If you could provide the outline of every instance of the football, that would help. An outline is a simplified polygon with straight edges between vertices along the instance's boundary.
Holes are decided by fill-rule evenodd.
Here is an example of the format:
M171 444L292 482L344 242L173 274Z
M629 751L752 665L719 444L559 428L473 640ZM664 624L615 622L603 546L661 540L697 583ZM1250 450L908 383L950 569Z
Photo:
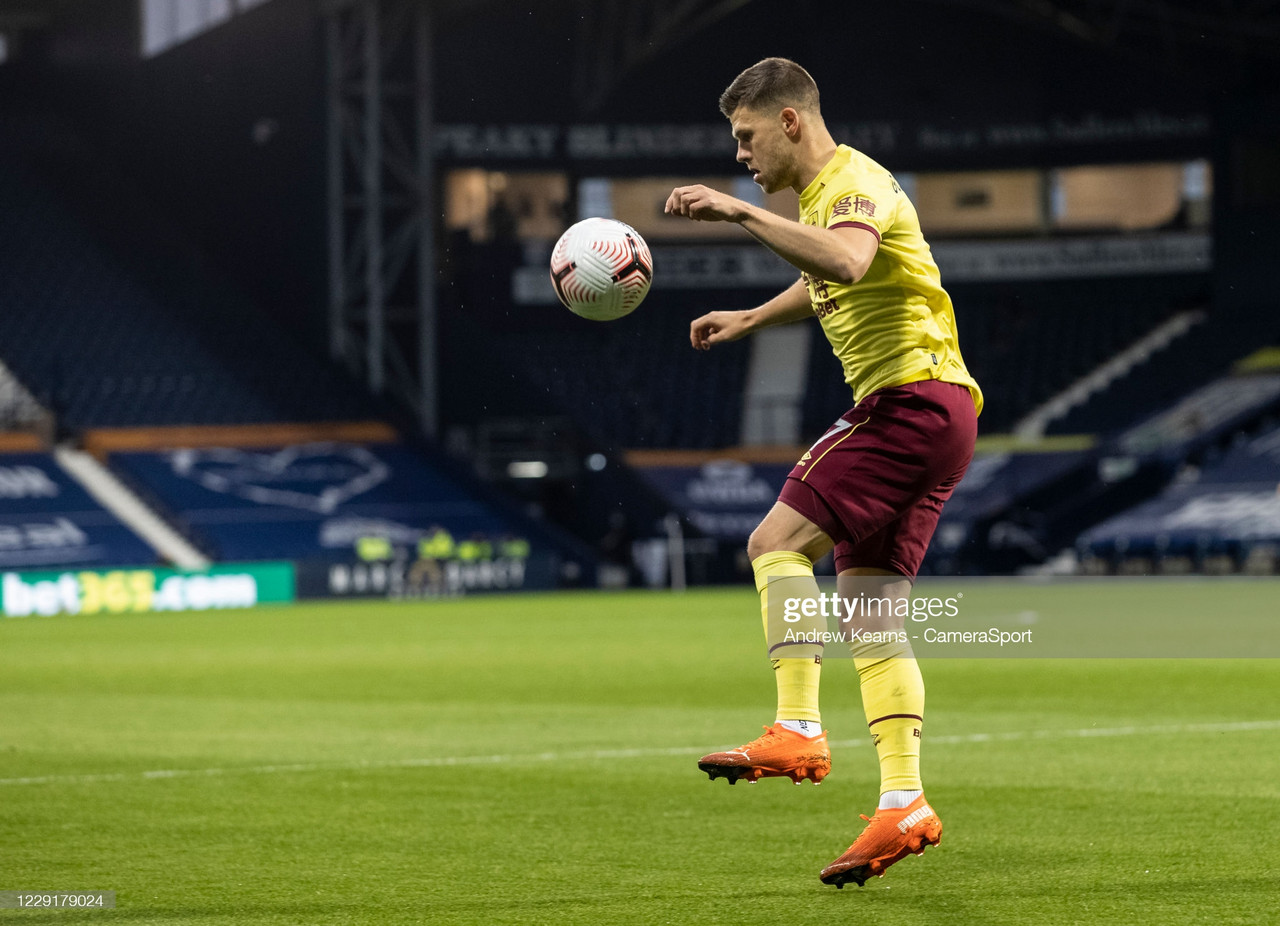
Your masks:
M623 222L604 218L588 218L573 225L565 231L553 249L550 264L551 282L560 301L575 314L590 320L605 321L621 318L634 310L646 296L652 280L652 259L648 246L638 232Z

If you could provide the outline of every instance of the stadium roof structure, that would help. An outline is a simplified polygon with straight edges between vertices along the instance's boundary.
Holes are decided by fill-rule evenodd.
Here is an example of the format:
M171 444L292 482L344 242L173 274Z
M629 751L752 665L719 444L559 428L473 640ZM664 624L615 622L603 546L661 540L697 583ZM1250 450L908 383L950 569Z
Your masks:
M1080 42L1116 52L1138 65L1194 70L1211 79L1253 61L1280 62L1280 0L913 0L919 6L952 7L1009 20L1034 28L1055 32ZM592 112L638 67L667 52L758 0L540 0L541 8L573 11L575 25L573 98L581 112ZM136 7L138 0L0 0L0 34L19 35L24 32L72 30L82 32L105 11ZM460 19L509 14L512 6L496 0L377 0L395 7L425 6L440 27ZM322 0L317 6L322 16L365 5L372 0Z
M1280 0L914 0L921 6L950 6L1004 18L1032 27L1057 32L1073 39L1120 54L1138 66L1190 68L1211 77L1233 70L1223 62L1239 65L1252 60L1280 61ZM659 56L758 0L543 0L548 5L564 5L578 10L573 95L582 112L594 112L635 68ZM432 6L438 21L500 9L498 0L438 0ZM366 0L329 0L332 7L350 6ZM1213 60L1200 60L1208 52Z
M1093 46L1112 50L1139 66L1190 69L1209 79L1224 74L1251 60L1280 61L1280 0L915 0L917 4L957 7L1008 19L1031 27L1052 31ZM653 0L647 4L628 0L566 0L581 9L580 29L592 39L576 43L580 58L576 68L575 94L584 110L589 111L608 96L630 69L655 57L756 0ZM454 0L458 6L485 6L485 2Z
M1280 57L1280 3L1275 0L940 0L948 5L960 6L1058 30L1080 40L1097 45L1147 53L1155 47L1168 56L1209 49L1253 56Z

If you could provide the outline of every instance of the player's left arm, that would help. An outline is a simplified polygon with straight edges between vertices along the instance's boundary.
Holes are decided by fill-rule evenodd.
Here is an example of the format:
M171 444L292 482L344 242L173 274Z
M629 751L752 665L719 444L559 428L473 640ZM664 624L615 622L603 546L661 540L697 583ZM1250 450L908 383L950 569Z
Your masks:
M737 223L768 247L798 269L828 282L847 285L859 282L867 271L879 247L879 239L873 232L859 224L832 228L813 227L781 217L767 210L701 185L675 188L667 202L665 212L703 221L727 221Z
M761 208L746 204L748 211L746 217L739 222L743 228L792 265L825 281L845 285L857 283L864 277L878 249L879 240L873 232L861 226L847 226L835 228L814 227L787 219Z

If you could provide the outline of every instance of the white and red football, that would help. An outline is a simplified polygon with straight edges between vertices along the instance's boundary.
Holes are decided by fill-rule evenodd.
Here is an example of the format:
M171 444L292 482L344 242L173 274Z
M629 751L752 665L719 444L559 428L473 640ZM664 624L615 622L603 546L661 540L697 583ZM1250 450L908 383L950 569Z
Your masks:
M560 301L575 314L594 321L614 320L632 312L646 296L652 280L652 256L643 238L631 226L616 220L596 217L580 221L565 231L553 249L550 264L551 281Z

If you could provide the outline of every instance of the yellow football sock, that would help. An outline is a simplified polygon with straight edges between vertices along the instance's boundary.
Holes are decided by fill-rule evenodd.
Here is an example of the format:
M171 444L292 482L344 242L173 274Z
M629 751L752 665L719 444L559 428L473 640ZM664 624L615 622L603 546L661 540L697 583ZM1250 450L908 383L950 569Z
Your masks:
M903 644L892 653L881 651L872 656L854 659L859 674L864 710L879 760L881 772L881 793L892 790L921 790L920 765L920 747L924 705L924 686L919 667L909 645Z
M771 658L777 687L777 720L805 720L820 724L819 696L822 644L806 644L787 647L796 655L785 658ZM769 608L769 586L774 585L774 595L779 594L778 581L782 581L788 597L816 596L818 592L811 561L801 553L782 551L765 554L752 561L756 587L761 596L762 617L766 638L770 643Z

